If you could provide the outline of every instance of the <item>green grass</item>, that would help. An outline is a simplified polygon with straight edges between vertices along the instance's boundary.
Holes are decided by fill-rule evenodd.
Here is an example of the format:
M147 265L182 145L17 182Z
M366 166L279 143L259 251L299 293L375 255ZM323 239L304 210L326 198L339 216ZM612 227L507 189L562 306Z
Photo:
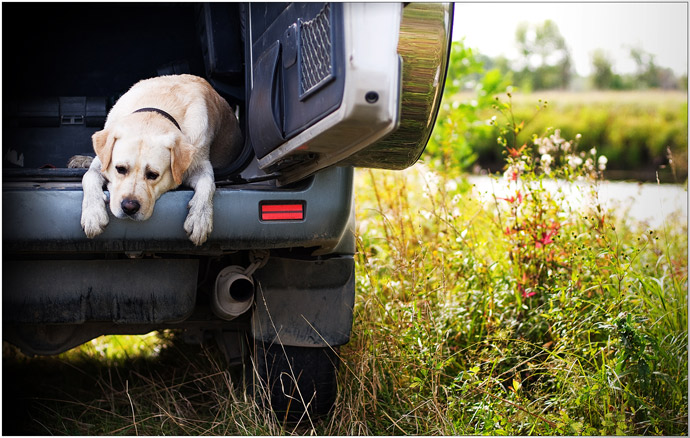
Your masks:
M216 348L183 345L174 332L140 338L107 337L55 358L26 359L7 348L3 356L3 432L39 434L200 435L324 434L331 435L503 435L688 435L687 218L673 214L656 230L627 219L624 211L604 211L597 201L598 177L595 154L572 152L578 142L551 134L553 163L546 170L542 155L532 155L533 147L505 150L510 168L493 182L510 193L501 198L481 193L456 172L441 172L421 163L403 172L357 170L356 179L357 250L355 319L350 343L341 348L340 392L331 417L297 426L283 424L249 400L241 390L241 370L227 370ZM548 182L577 181L585 204L571 204L562 190L550 190Z
M399 174L379 172L364 173L357 191L363 195L358 205L360 229L358 327L352 349L365 352L357 369L367 370L367 381L379 383L376 400L365 411L381 413L368 416L371 433L450 434L597 434L687 434L687 229L684 222L667 223L663 231L638 229L597 213L595 204L590 211L575 212L559 202L562 211L540 212L543 216L567 217L548 253L520 252L532 237L520 240L505 232L511 211L498 212L505 200L485 204L467 185L419 169ZM530 267L549 269L548 275L541 279ZM533 216L525 215L525 229Z

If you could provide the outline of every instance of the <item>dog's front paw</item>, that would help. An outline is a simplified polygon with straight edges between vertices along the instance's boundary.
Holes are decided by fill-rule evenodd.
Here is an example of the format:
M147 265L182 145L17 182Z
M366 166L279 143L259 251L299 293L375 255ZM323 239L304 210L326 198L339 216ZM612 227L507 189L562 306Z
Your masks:
M87 237L92 238L102 233L109 222L109 218L105 204L97 205L99 204L95 204L82 210L81 225Z
M189 239L197 246L201 245L205 242L212 231L213 227L213 211L212 206L206 205L202 207L198 208L192 205L184 224L184 229L188 235Z

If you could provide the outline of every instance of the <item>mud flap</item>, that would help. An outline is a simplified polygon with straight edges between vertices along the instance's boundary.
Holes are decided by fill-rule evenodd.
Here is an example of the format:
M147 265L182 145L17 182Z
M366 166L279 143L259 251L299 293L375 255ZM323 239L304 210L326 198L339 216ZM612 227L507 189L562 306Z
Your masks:
M252 335L254 340L291 346L308 347L332 347L346 344L349 340L352 326L355 285L354 260L352 256L343 256L324 260L301 260L272 257L266 266L256 272L254 276L256 285L256 306L252 316Z

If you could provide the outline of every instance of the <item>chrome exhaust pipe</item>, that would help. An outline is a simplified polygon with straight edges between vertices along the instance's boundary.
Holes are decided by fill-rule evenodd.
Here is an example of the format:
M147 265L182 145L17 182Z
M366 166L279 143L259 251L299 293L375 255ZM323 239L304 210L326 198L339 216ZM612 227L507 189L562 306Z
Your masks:
M254 282L251 276L246 275L247 269L237 265L233 265L225 268L220 272L216 279L214 291L212 295L212 309L215 314L222 319L229 320L233 319L249 310L252 306L254 294Z

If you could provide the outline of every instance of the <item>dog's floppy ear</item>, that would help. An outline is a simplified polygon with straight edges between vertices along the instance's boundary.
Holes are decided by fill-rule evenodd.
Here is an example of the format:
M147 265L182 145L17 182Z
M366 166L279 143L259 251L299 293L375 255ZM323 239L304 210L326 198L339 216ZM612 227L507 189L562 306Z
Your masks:
M191 144L180 141L177 145L172 147L171 154L171 167L173 178L176 184L180 185L182 182L184 174L192 163L194 156L195 149Z
M94 150L101 162L101 169L103 170L107 169L110 163L115 139L116 138L105 129L92 134L92 141Z

